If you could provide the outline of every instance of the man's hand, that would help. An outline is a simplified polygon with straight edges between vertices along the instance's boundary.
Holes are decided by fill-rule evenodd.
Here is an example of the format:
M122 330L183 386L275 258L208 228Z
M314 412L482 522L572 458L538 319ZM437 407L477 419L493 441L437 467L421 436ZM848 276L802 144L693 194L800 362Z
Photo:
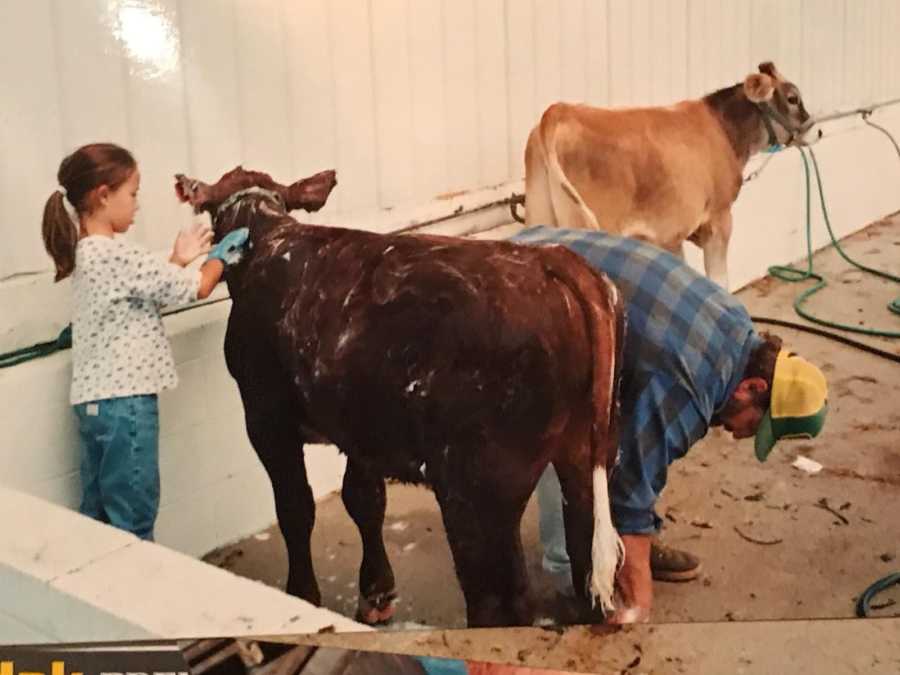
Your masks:
M208 260L215 259L219 259L226 266L235 264L240 261L244 248L249 238L249 229L245 227L231 232L224 237L209 253Z
M624 562L617 576L616 581L620 596L618 606L608 621L614 624L643 623L649 620L653 596L652 578L650 564L651 535L622 535L622 540L625 550Z
M194 221L188 228L180 230L173 247L173 251L169 261L183 267L188 265L201 255L210 250L210 245L213 238L213 233L210 227L201 221Z

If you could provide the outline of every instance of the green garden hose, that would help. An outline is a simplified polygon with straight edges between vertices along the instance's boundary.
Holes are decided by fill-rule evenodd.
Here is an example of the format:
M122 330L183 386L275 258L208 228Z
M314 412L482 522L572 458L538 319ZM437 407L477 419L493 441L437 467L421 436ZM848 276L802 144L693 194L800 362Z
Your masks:
M869 118L871 111L862 114L862 118L865 123L879 131L888 137L897 152L898 157L900 157L900 146L889 131L883 127L872 122ZM900 296L889 304L889 309L895 313L900 314Z
M814 323L847 331L869 335L895 338L900 337L900 331L868 328L844 324L817 317L808 312L803 306L807 299L827 285L823 277L813 271L813 256L811 234L811 193L809 163L804 148L797 147L803 159L806 189L806 221L807 267L806 271L790 266L772 266L767 269L770 275L781 280L794 283L812 278L816 280L816 284L799 295L795 300L793 306L798 315ZM832 230L825 202L821 178L814 152L810 147L808 151L814 165L822 213L833 246L844 259L857 268L883 278L900 283L900 277L861 264L849 258L839 244ZM900 297L888 304L888 310L900 315Z
M867 618L869 610L869 604L874 596L896 584L900 584L900 572L889 575L877 581L868 587L860 596L857 601L856 608L856 615L860 618Z
M71 333L71 325L67 325L61 332L56 339L36 344L6 353L0 355L0 368L5 368L15 366L33 359L45 356L55 352L70 348L72 344Z

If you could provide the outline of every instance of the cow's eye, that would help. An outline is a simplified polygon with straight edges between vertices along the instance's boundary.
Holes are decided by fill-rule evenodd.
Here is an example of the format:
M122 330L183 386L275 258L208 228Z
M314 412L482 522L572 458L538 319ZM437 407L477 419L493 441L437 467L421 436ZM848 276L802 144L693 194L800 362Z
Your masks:
M799 102L799 96L795 94L788 94L787 99L788 103L792 105L797 105Z

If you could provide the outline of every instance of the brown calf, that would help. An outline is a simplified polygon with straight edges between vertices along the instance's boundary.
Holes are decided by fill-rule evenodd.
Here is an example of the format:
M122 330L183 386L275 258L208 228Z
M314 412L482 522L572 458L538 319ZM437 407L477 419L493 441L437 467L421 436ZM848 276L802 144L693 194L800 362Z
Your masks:
M212 215L216 240L238 227L250 228L250 249L225 275L233 303L225 343L226 362L243 398L248 435L272 481L279 524L288 546L290 570L286 591L318 604L320 597L309 550L315 509L303 462L303 443L314 435L328 439L348 456L342 499L360 531L364 549L360 573L360 617L371 622L389 619L395 594L393 573L382 541L386 477L427 484L436 492L472 626L531 624L533 615L519 532L522 512L545 466L553 461L563 486L568 547L578 591L610 609L620 543L610 520L606 475L616 457L618 357L625 319L616 287L569 250L430 236L395 236L297 223L287 212L295 208L319 209L335 184L333 172L324 172L285 189L266 175L237 168L211 186L178 175L176 189L181 199Z

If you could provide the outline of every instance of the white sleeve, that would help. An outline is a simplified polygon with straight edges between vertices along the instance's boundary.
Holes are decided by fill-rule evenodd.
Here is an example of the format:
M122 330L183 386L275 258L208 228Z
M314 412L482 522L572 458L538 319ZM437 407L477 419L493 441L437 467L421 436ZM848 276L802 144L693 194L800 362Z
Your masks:
M161 306L185 304L196 300L201 278L200 270L187 269L153 255L134 246L128 250L124 273L129 276L125 279L129 297L150 300Z

